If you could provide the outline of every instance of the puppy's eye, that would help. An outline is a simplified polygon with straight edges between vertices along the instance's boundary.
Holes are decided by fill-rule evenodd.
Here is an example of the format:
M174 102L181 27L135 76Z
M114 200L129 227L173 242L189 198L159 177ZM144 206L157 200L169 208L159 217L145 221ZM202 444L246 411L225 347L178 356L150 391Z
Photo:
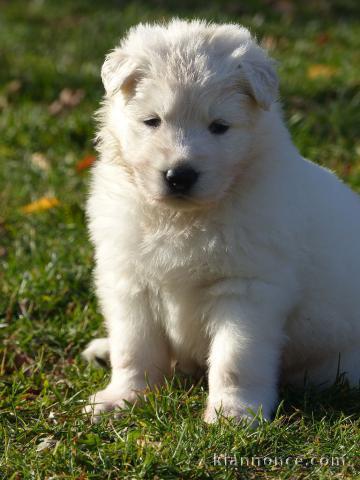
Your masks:
M159 127L161 123L161 119L158 117L154 117L147 119L143 121L144 124L150 127L155 128Z
M219 135L223 134L229 129L229 125L227 125L219 121L213 121L209 126L208 128L211 133L214 134Z

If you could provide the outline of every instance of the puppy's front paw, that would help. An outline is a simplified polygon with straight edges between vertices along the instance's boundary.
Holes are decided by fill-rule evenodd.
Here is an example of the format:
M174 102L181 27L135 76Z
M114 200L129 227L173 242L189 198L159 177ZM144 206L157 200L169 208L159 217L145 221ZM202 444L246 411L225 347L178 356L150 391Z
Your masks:
M125 389L116 385L109 384L109 386L93 395L89 399L89 404L84 408L84 412L90 415L92 422L98 422L101 413L120 409L125 407L127 402L130 403L135 403L142 390Z
M258 426L258 421L254 418L261 408L262 414L262 418L266 420L270 420L270 413L269 409L264 410L262 405L259 405L254 402L250 404L247 402L243 402L239 397L232 398L228 396L224 396L213 400L209 399L207 405L204 415L204 421L209 424L217 422L219 418L223 417L232 418L239 422L243 420L249 423L254 427Z

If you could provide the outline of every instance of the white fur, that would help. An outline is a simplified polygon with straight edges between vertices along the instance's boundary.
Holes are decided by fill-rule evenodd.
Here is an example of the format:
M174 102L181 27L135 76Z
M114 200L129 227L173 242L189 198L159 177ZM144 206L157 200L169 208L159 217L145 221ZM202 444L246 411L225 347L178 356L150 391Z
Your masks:
M87 347L82 353L82 357L87 361L96 365L101 366L102 363L108 362L109 358L109 338L98 338L91 341Z
M335 380L340 354L340 370L345 371L353 384L358 384L360 373L360 198L328 171L302 158L292 143L283 121L277 101L277 79L272 62L256 44L247 30L235 25L210 25L203 22L175 20L166 25L137 25L106 60L101 73L107 93L100 113L99 160L93 171L93 181L87 210L91 237L96 249L96 285L109 336L112 377L108 387L91 398L89 409L96 414L134 400L148 385L160 384L175 359L186 373L201 368L208 369L209 393L205 421L214 422L219 408L226 415L240 419L261 407L265 418L269 418L277 400L277 386L280 376L287 381L301 383L305 377L318 384ZM187 199L174 200L166 194L162 172L180 163L190 164L201 173L192 195ZM211 135L207 126L218 118L231 125L224 135ZM144 125L142 121L157 114L163 123L156 129Z

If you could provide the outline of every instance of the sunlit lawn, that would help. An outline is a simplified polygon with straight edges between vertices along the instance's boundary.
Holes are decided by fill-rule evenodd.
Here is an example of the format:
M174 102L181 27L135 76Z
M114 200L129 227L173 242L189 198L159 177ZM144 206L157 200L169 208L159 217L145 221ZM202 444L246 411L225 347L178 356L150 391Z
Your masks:
M281 390L281 402L274 423L261 425L256 431L224 421L216 426L205 426L201 419L206 391L206 383L175 378L162 390L151 395L147 402L127 410L119 420L106 419L94 426L80 413L86 397L107 382L108 371L87 366L78 356L88 341L103 332L91 280L92 250L87 238L84 216L88 171L81 162L93 155L94 124L92 116L102 96L99 70L104 56L128 27L140 21L167 18L173 15L204 17L211 20L239 22L251 28L278 59L284 112L295 142L304 155L334 170L355 189L360 191L360 89L360 35L358 2L202 1L134 1L4 1L0 2L0 321L1 325L0 366L2 378L0 398L1 452L0 475L7 479L85 478L234 478L356 478L360 473L359 453L360 431L360 393L340 383L325 392ZM240 457L315 458L314 466L294 465L240 465ZM319 465L321 457L341 457L340 466ZM40 202L28 211L22 207L45 198L53 207L42 211ZM238 466L225 466L225 454L238 460Z

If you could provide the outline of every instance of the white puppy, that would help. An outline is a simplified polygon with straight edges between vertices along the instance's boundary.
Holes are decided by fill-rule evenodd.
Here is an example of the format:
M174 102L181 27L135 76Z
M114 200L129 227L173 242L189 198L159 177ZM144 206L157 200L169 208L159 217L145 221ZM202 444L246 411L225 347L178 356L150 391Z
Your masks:
M277 104L278 83L273 63L244 28L230 24L221 25L175 20L166 25L139 25L131 30L118 47L106 57L101 73L107 95L100 113L99 149L100 157L94 169L88 208L89 227L96 251L96 285L108 332L112 375L110 384L91 398L88 409L98 415L101 411L121 407L125 401L133 402L146 386L161 383L175 360L186 373L200 367L208 369L209 392L204 420L214 422L220 409L224 415L241 419L262 407L264 417L269 418L277 400L278 379L302 384L305 375L316 384L334 381L339 367L354 385L360 380L360 198L327 170L303 159L292 143ZM107 339L92 345L88 356L107 353Z

